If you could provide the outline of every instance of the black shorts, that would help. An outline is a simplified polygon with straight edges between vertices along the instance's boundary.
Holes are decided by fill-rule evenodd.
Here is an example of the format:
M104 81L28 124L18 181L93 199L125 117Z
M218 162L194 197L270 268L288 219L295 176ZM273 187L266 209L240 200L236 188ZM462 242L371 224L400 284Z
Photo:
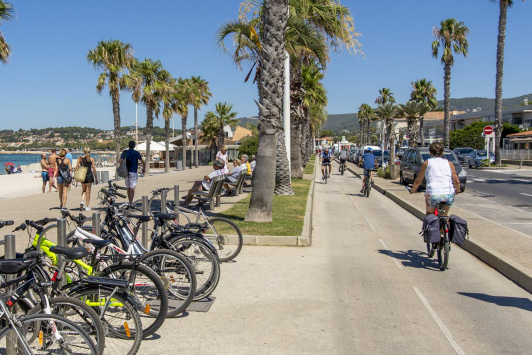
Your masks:
M322 163L320 164L325 165L329 165L330 163L330 159L328 158L323 158Z
M346 159L340 159L340 164L345 164L346 163Z

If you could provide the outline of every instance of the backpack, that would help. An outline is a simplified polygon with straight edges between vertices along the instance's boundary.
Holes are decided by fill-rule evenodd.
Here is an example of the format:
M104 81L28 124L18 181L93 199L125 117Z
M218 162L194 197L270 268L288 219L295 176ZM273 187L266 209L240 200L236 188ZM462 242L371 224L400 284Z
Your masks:
M122 163L118 166L117 171L118 176L122 178L126 178L129 176L129 172L127 166L127 155L128 155L127 151L126 151L124 159L122 159Z
M61 166L59 165L64 164L64 162L65 158L63 158L61 163L62 164L58 164L59 172L59 174L64 181L69 184L72 182L72 178L70 172L68 168L68 165L66 170L61 169ZM60 160L59 158L58 161Z
M438 216L434 215L435 214L430 214L425 217L423 221L422 231L419 233L423 235L424 243L439 243L441 239L440 228L440 224Z
M466 238L469 238L469 232L467 222L463 219L455 215L450 215L450 224L449 237L452 242L460 246L464 243Z

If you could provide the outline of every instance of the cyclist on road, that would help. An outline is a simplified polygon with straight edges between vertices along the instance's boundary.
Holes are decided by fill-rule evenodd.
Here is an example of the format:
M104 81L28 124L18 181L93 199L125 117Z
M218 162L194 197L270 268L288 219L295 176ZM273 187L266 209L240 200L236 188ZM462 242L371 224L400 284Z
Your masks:
M371 176L373 169L374 169L376 164L377 164L375 156L372 152L372 148L368 147L365 151L360 161L359 166L360 167L364 166L364 178L362 188L360 192L360 193L364 193L364 188L366 183L368 179L369 178L371 182L373 182L372 175Z
M416 193L424 177L426 180L426 189L425 193L426 207L426 215L433 214L439 203L446 203L446 207L444 215L447 215L450 208L454 202L455 194L460 193L460 182L454 167L453 163L442 157L444 152L444 145L440 142L435 142L429 145L429 150L431 157L422 164L418 175L413 185L411 193Z
M328 147L325 147L320 156L321 160L322 180L326 179L325 178L325 166L328 165L329 170L328 174L330 175L331 174L332 166L331 167L332 159L332 155Z
M339 171L341 170L342 165L344 165L346 163L347 159L347 148L344 148L344 149L340 151L339 158L340 162Z

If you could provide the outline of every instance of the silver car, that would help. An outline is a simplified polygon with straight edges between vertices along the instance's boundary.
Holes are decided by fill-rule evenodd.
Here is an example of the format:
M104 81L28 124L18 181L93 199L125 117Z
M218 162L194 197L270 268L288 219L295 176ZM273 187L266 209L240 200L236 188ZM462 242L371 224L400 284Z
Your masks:
M470 168L474 167L477 168L481 166L482 166L482 161L488 160L487 159L487 151L485 150L475 150L468 159L468 167ZM495 156L494 154L490 152L490 164L494 164L495 162Z

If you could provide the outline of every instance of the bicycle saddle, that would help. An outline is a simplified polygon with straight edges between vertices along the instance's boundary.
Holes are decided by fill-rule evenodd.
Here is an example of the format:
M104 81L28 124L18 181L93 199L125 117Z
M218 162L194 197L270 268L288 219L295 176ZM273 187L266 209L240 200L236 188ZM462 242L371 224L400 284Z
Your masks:
M94 245L96 248L100 249L112 243L112 240L107 240L89 239L84 239L83 242Z
M5 274L16 274L25 270L34 264L37 261L30 259L14 259L10 260L1 260L0 263L0 273Z
M49 249L49 250L54 253L63 255L72 260L80 259L87 256L88 252L85 248L81 247L72 248L59 246L54 246Z
M153 214L155 218L163 220L172 220L176 218L176 216L174 213L170 213L154 212Z
M128 218L133 218L137 219L141 222L147 222L151 220L152 218L152 216L142 215L128 215Z

